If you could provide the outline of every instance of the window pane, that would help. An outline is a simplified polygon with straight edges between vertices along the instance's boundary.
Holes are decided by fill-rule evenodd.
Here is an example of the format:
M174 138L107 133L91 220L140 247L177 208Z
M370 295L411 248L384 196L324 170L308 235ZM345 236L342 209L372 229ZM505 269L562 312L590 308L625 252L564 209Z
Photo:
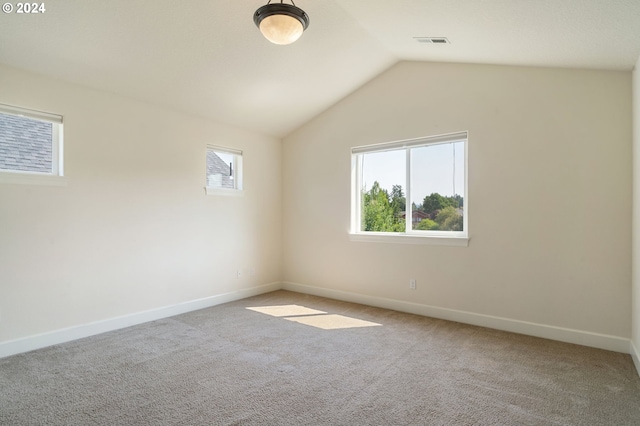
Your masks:
M235 156L236 155L207 149L207 186L215 188L223 188L236 189L235 179L237 170Z
M458 142L426 146L411 149L411 172L412 230L463 231L463 221L465 185L465 158L464 141Z
M361 200L361 231L392 232L405 232L405 206L406 154L406 150L398 150L365 154L361 154L362 176L360 192Z
M53 173L53 160L52 147L54 123L8 114L0 113L0 169L4 170L49 173Z

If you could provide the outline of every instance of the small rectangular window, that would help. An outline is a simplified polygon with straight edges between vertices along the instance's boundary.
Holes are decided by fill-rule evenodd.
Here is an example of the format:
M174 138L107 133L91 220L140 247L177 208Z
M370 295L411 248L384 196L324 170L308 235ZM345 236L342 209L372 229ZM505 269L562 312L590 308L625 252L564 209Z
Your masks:
M223 148L212 146L207 146L206 155L206 194L228 194L232 193L239 194L242 190L242 151L227 148Z
M0 172L7 172L17 174L43 176L63 176L62 145L63 138L62 131L62 116L0 104Z
M352 234L384 236L437 237L467 238L467 223L466 152L467 132L451 134L352 148Z

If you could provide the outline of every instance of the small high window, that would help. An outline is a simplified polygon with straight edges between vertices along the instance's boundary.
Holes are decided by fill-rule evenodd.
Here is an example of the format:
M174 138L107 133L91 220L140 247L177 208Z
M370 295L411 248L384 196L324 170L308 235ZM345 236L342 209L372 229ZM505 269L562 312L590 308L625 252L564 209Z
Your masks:
M208 146L206 153L206 194L232 194L239 195L243 189L242 184L242 151L226 148L212 146Z
M352 148L352 235L358 236L395 236L418 237L460 238L466 240L468 234L467 215L466 154L467 132L451 134Z
M63 176L63 125L61 116L27 109L0 104L0 180L9 181L25 177L40 177Z

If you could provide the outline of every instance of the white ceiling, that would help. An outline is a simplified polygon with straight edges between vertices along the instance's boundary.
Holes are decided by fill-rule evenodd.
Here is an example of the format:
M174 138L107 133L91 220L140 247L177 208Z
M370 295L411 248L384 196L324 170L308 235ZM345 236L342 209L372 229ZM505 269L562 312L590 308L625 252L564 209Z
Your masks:
M298 0L296 4L310 15L311 24L299 41L290 46L276 46L265 40L253 24L252 14L266 0L47 0L45 14L34 15L0 14L0 63L176 109L259 132L282 137L327 108L399 60L440 61L621 70L631 70L640 55L640 0ZM412 38L421 36L448 37L450 45L420 44Z

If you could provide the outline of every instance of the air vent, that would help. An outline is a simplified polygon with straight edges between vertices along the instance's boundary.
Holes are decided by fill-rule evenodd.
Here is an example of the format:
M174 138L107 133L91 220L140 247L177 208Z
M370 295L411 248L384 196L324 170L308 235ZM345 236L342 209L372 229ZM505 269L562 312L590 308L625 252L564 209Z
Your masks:
M449 40L445 37L414 37L414 38L418 43L433 44L450 44Z

